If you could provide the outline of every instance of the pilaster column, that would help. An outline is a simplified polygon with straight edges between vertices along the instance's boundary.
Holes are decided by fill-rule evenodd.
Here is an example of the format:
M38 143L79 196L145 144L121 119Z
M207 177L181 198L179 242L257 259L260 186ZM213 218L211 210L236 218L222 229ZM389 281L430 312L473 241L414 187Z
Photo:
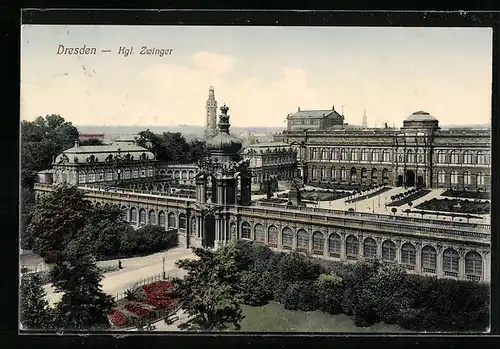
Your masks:
M376 237L377 249L377 258L382 258L382 238L380 237Z
M364 254L364 238L362 234L359 234L357 238L358 238L358 259L362 259Z
M346 260L346 235L345 233L341 233L341 242L340 255L340 259L345 260Z
M307 234L309 235L308 243L308 253L312 255L313 245L313 237L312 232Z
M437 249L437 256L436 275L439 277L443 277L444 273L443 268L443 247L440 245L438 245L436 251Z
M324 258L329 258L329 234L327 230L326 234L324 234L323 255Z
M401 254L402 250L401 249L402 247L401 240L397 239L395 242L396 248L396 261L399 265L400 264L402 263Z
M277 248L281 250L282 248L282 231L283 227L282 227L278 229L277 236Z
M421 260L422 254L422 246L421 242L416 242L415 246L416 248L416 262L415 271L419 273L421 272L422 268L422 264Z
M491 254L488 252L490 251L483 251L483 281L490 282L491 282Z
M295 251L297 248L297 229L298 228L294 227L292 233L293 231L292 238L292 251Z
M466 279L465 272L465 250L462 248L458 250L459 256L459 263L458 268L459 266L458 278L461 279L465 280Z

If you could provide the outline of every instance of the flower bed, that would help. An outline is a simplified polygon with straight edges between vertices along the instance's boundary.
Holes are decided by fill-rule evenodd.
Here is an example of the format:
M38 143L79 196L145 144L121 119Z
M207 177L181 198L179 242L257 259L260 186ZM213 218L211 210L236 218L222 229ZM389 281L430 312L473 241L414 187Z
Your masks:
M164 297L166 295L167 291L172 289L173 287L172 283L167 281L161 281L146 285L142 287L142 288L146 296L147 297L151 295L159 295Z
M109 319L113 326L121 327L127 325L129 322L126 316L119 310L115 308L112 308L111 314L109 315Z
M135 303L129 303L125 305L125 309L141 318L150 318L154 316L154 312L151 311L140 306L139 304Z
M415 207L418 209L434 211L439 211L459 213L480 214L490 214L490 201L479 201L481 202L474 201L455 199L438 199L434 198L424 202Z

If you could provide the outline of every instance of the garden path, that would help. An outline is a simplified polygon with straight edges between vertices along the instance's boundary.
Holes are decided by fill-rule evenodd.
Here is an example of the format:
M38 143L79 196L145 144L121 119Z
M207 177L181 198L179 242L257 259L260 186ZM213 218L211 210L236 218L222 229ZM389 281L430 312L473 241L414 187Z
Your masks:
M142 257L127 258L121 259L123 269L113 272L106 273L101 283L103 291L110 295L114 295L123 291L142 279L150 277L154 275L162 273L162 258L165 257L165 269L167 276L176 277L181 277L185 275L185 271L180 269L175 266L175 260L190 258L196 258L191 249L187 249L184 247L178 247L169 250ZM52 305L61 299L62 293L56 293L51 284L43 286L47 294L47 301Z

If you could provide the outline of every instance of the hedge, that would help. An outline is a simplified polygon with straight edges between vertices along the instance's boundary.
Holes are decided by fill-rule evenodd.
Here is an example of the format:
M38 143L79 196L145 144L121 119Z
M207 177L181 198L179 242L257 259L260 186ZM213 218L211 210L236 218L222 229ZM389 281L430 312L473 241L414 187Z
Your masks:
M395 263L387 264L379 261L350 263L317 259L295 252L274 252L265 245L240 241L236 242L238 265L241 274L240 283L241 295L245 304L253 306L263 305L272 300L281 303L285 309L306 311L319 310L332 314L343 313L352 317L356 326L369 326L379 322L398 325L405 329L419 331L483 331L489 326L490 290L489 284L408 274L405 269Z

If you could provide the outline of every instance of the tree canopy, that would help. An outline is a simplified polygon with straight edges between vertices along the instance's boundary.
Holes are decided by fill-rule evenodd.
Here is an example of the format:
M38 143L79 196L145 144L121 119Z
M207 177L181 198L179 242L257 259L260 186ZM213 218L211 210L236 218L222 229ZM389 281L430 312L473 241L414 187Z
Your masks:
M80 142L80 145L83 146L97 146L105 144L100 140L95 138L90 138L85 140L84 140Z
M48 302L45 298L46 294L42 286L40 277L36 272L21 276L20 293L20 318L22 326L31 330L48 329L52 327L52 310L49 306Z
M51 272L51 276L54 281L53 285L57 292L63 292L61 300L56 304L55 313L55 327L59 329L78 329L82 330L105 329L110 326L107 316L114 305L114 301L112 297L104 293L101 288L100 283L103 277L102 272L97 266L94 259L86 253L76 249L69 252L65 261L61 261L57 262Z
M39 171L50 168L54 157L63 151L72 147L79 136L78 129L59 115L52 114L44 117L40 116L36 118L33 122L27 121L22 121L21 126L21 173L23 185L30 185L35 181L36 173Z
M236 248L230 244L214 252L196 247L194 252L198 259L177 261L176 265L180 268L184 269L189 273L182 279L174 279L179 295L182 300L182 308L189 316L189 320L179 325L179 329L185 329L203 331L218 331L227 329L231 325L238 329L240 328L239 322L243 319L238 288L238 281L239 275L236 263Z
M148 149L155 154L156 158L160 161L182 163L195 163L207 154L205 142L197 139L188 142L180 132L165 132L162 134L156 134L148 129L139 133L140 138L137 142L137 144Z

